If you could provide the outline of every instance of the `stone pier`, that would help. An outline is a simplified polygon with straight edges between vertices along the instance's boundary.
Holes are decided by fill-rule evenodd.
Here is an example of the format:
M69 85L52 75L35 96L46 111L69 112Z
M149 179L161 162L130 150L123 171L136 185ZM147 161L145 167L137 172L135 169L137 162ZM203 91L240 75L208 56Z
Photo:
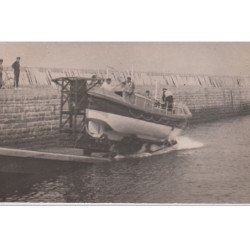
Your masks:
M57 87L50 79L63 76L89 76L96 74L103 77L107 76L105 71L69 69L22 68L20 79L20 89L13 89L13 73L9 68L5 68L4 77L5 84L4 89L0 89L0 146L7 146L19 148L42 147L53 146L58 144L59 134L59 119L60 91ZM152 95L160 97L162 87L170 89L173 92L175 100L180 101L187 104L193 114L192 123L216 120L224 117L240 115L250 114L250 77L224 76L185 75L156 73L152 72L134 72L133 76L136 86L136 91L143 94L146 90L150 90ZM131 73L129 72L109 71L109 75L114 81L118 78L123 79Z

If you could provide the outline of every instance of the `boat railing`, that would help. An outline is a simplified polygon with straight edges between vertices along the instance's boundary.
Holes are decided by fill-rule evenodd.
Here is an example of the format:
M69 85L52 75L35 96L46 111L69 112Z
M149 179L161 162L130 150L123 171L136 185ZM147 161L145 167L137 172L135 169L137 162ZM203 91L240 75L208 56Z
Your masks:
M135 94L128 97L122 97L124 102L126 102L134 105L146 111L148 111L163 115L165 114L168 115L191 115L191 113L188 108L184 103L180 102L175 102L171 103L171 104L167 102L166 104L161 103L160 101L154 98L150 98L138 93L135 93ZM99 91L103 92L104 93L108 91L102 89L100 89Z
M146 110L150 111L154 111L161 114L165 114L170 115L170 114L175 115L189 115L191 114L186 104L185 104L181 102L176 102L163 104L158 101L158 100L151 98L149 98L139 94L136 94L134 100L134 105L141 107Z
M173 114L180 115L191 115L191 113L189 109L186 104L185 104L181 102L175 102L172 104L172 108L169 108L169 104L167 102L166 113L167 114L169 114L169 112Z

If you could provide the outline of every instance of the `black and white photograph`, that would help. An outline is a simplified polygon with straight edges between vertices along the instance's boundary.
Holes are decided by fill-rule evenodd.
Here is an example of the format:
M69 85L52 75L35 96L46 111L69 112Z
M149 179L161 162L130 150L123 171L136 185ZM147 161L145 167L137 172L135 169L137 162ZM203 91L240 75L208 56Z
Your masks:
M242 204L250 202L250 141L249 137L250 113L250 43L230 42L0 42L0 49L0 103L1 128L0 133L0 201L12 203L90 203L195 204Z
M147 249L196 250L227 249L249 249L250 159L250 65L249 4L246 0L230 1L169 0L139 1L92 0L50 1L13 0L1 1L0 24L0 221L1 249L45 250L50 249L106 249L110 250Z

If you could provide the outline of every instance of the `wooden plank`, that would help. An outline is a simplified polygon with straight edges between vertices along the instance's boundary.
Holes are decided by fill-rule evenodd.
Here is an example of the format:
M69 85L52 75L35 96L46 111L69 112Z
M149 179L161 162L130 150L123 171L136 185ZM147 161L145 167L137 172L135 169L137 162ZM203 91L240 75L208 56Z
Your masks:
M72 162L93 163L98 163L111 162L111 159L107 158L96 157L86 156L73 155L67 154L54 153L35 151L18 149L4 148L0 147L0 156L16 157L25 158L39 159L52 160L59 161Z

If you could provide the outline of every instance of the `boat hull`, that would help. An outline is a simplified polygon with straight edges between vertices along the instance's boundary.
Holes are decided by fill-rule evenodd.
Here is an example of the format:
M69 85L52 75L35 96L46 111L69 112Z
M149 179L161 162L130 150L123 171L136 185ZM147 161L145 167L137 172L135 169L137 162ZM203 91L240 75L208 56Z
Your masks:
M114 141L121 141L124 137L134 136L138 138L146 141L157 142L163 142L175 136L181 132L181 129L175 128L171 126L164 125L146 121L120 115L91 109L86 109L86 116L88 123L88 133L93 137L99 138L105 135L109 140Z

